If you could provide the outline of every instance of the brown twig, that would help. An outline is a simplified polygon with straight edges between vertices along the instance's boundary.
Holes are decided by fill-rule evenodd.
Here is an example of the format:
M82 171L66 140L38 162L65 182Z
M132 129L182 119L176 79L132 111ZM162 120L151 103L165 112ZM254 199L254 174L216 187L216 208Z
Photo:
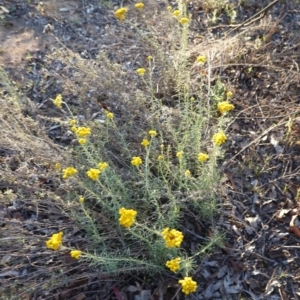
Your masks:
M274 0L273 2L268 5L260 11L245 21L229 31L225 36L224 39L225 39L234 31L240 28L245 25L248 26L264 17L268 10L272 7L277 3L280 1L278 0Z

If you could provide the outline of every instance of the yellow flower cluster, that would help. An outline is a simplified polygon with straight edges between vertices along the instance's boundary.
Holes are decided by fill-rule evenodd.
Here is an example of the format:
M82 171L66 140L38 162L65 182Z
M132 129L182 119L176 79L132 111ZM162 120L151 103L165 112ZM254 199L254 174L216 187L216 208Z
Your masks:
M146 70L143 68L139 68L135 71L141 76L143 76L145 74Z
M138 3L136 3L134 7L137 9L141 9L144 8L144 3L140 2Z
M163 230L162 235L168 248L180 247L184 237L182 233L182 232L172 229L170 230L168 227Z
M78 141L79 144L82 145L86 144L86 139L82 138L81 137Z
M60 163L55 163L55 168L58 172L61 168L61 167Z
M53 234L50 239L46 241L46 245L49 249L58 250L62 243L63 232L59 232L54 234Z
M121 8L116 10L114 14L115 14L115 17L121 21L124 21L126 17L126 15L125 17L126 13L128 10L128 9L123 7Z
M235 108L233 104L231 104L227 101L221 101L223 102L219 102L218 105L218 109L221 114L228 112Z
M155 137L157 134L158 133L154 130L150 130L149 133L149 134L151 137Z
M97 180L101 172L99 169L92 168L86 172L87 176L91 179L95 181Z
M80 196L78 201L81 203L83 203L85 201L84 197L81 196L81 198Z
M104 110L104 112L107 117L107 118L112 120L114 118L114 114L113 113L106 110Z
M180 269L180 264L181 258L179 257L176 258L171 260L168 260L166 263L166 267L167 267L173 272L175 272Z
M74 259L79 259L80 255L81 257L82 251L78 250L72 250L70 253L71 257L76 258Z
M219 131L221 132L214 134L212 139L213 139L214 144L217 146L219 146L226 142L227 138L223 131Z
M69 167L67 168L62 170L63 175L63 179L66 179L77 174L77 170L73 167Z
M191 175L191 174L190 170L186 170L185 172L185 176L188 177L192 176Z
M132 157L131 164L134 166L138 166L142 164L142 159L139 157Z
M183 25L189 23L189 19L184 17L180 19L179 22L179 23Z
M100 162L98 165L99 168L101 172L105 170L108 166L108 163L104 162Z
M197 287L197 283L194 281L193 281L191 277L184 277L184 279L178 281L182 286L182 292L187 295L189 295L191 293L196 291Z
M98 165L98 167L99 169L94 168L90 168L86 173L89 178L95 181L98 180L99 177L101 173L102 172L108 167L108 163L104 162L100 162Z
M91 129L88 127L78 127L76 131L76 135L81 138L85 138L91 134Z
M233 93L230 91L228 91L226 95L228 100L229 99L233 96Z
M184 153L184 151L180 151L176 153L176 157L180 159L183 155Z
M198 154L198 159L200 162L204 162L208 160L209 159L209 155L201 152L201 153Z
M119 221L120 225L121 225L127 228L131 227L135 221L135 218L138 212L132 209L126 209L123 207L119 209L119 212L120 216Z
M142 146L146 148L150 145L150 143L148 139L143 139L143 141L141 143Z
M56 107L61 108L62 106L62 101L63 103L62 99L62 95L60 94L59 93L53 101L53 103Z
M53 234L50 239L46 241L46 244L47 248L52 249L56 251L57 250L61 247L63 235L63 232L60 232ZM70 253L71 257L76 258L74 259L79 259L82 253L82 251L78 250L72 250Z
M199 55L196 59L197 62L201 64L204 64L205 63L207 59L206 56L202 55L200 57Z
M74 125L76 125L76 120L73 119L69 122L72 127L71 126L71 131L73 132L77 135L78 141L79 144L82 145L86 144L86 137L91 134L91 129L88 127L78 127L78 128Z
M181 14L180 10L175 10L174 9L173 16L177 17Z
M150 55L147 57L148 61L152 61L153 59L154 58Z

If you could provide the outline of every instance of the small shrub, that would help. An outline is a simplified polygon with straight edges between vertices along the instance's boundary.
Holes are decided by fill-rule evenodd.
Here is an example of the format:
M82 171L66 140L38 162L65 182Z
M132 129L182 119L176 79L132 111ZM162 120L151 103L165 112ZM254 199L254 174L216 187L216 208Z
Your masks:
M120 26L128 26L133 32L137 33L145 44L149 45L149 53L145 54L144 64L135 68L130 90L124 86L123 95L133 103L120 100L127 110L121 110L121 116L105 107L98 119L84 122L77 116L76 110L68 105L60 94L53 100L53 104L63 111L77 142L61 174L65 189L74 203L74 216L86 231L90 242L78 249L70 249L72 257L98 265L103 272L121 273L142 271L152 273L170 270L185 276L179 282L182 286L183 293L188 294L196 290L198 284L190 277L193 273L196 257L210 249L215 244L221 241L219 236L214 237L194 253L185 250L185 236L182 222L187 212L192 209L197 212L199 218L209 218L213 215L216 202L216 189L221 178L217 168L217 160L222 157L222 145L227 139L224 129L229 111L235 107L229 101L232 95L219 80L214 86L209 85L205 76L205 71L212 63L204 52L192 59L188 46L189 26L191 20L182 1L178 1L178 8L173 10L169 6L165 12L171 40L164 42L171 45L169 58L164 52L165 45L158 42L159 38L147 20L147 6L141 3L135 5L137 12L137 21L130 20L131 10L123 7L115 11L115 16L120 22ZM106 53L100 53L94 66L68 50L68 55L58 51L55 56L83 75L81 85L85 87L90 83L95 85L95 78L105 77L98 82L102 89L119 91L125 75L117 64L110 62ZM52 236L46 244L56 248L59 242ZM194 69L200 70L196 80L190 80ZM79 91L79 97L83 98L83 91ZM158 93L157 87L161 88L163 94Z

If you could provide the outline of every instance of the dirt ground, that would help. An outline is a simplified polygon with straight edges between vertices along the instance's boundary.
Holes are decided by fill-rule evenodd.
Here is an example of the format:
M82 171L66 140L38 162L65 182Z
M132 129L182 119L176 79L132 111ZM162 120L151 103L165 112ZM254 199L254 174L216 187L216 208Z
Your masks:
M212 12L203 6L201 1L195 1L188 5L194 19L191 35L191 44L195 46L203 37L213 40L217 38L223 39L248 31L247 38L241 41L241 51L228 63L214 66L212 81L219 77L234 93L233 101L236 108L233 119L227 130L229 135L225 159L219 166L224 176L221 188L219 211L214 228L225 235L225 246L200 260L195 277L199 285L198 291L189 299L246 299L295 300L300 299L300 223L299 219L300 165L300 77L299 73L300 53L300 5L293 1L244 1L237 9L237 19L235 24L230 24L227 15L222 11L216 24L209 22ZM27 113L30 117L43 116L59 116L48 103L49 99L61 91L62 84L53 74L60 71L60 64L47 58L54 48L64 45L87 59L93 59L101 49L109 49L112 59L131 57L126 48L130 36L112 39L111 32L119 33L118 24L113 15L114 8L120 6L119 2L100 3L92 0L75 1L53 0L44 1L0 0L0 64L8 73L32 104ZM39 279L47 269L38 264L38 259L28 260L28 266L22 270L12 270L8 267L7 244L1 243L2 253L0 273L0 289L6 290L15 279L29 285L32 290L15 299L167 299L179 299L176 277L154 278L150 285L141 275L123 276L116 278L104 278L93 268L86 274L84 269L65 262L71 279L68 284L57 286L47 294L40 286ZM1 237L8 237L4 231L9 226L26 227L32 221L34 209L20 199L18 206L13 212L9 210L10 204L1 203ZM39 228L39 234L45 234L48 226L53 226L57 219L71 222L52 201L46 203L42 215L43 229ZM41 126L45 127L49 138L61 145L70 143L67 137L52 123L41 118ZM0 161L19 164L18 154L0 148ZM4 173L0 175L0 187L2 191L20 188L7 183ZM90 98L92 105L90 116L97 111L97 91L91 91ZM55 187L55 180L51 183L41 175L40 184ZM164 3L153 1L148 3L156 9L164 8ZM40 75L43 67L51 74L46 79ZM32 277L26 275L35 272L39 275ZM30 197L30 191L26 190L25 197ZM133 5L126 1L122 5ZM118 106L112 101L109 105ZM51 214L45 215L50 208Z

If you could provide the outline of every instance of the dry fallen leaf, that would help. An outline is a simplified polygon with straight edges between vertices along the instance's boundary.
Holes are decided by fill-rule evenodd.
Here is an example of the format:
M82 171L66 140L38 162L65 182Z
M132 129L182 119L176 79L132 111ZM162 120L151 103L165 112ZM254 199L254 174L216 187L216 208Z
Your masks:
M289 232L293 232L297 237L300 237L300 231L299 227L295 226L293 226L288 229Z
M72 299L76 300L82 300L86 298L86 295L83 293L81 293L79 294Z
M282 219L285 215L289 213L291 209L281 209L277 216L278 219Z
M125 300L125 299L122 294L120 290L116 287L111 288L113 289L114 295L117 299L118 300Z
M230 258L229 260L231 264L234 271L236 272L240 272L245 270L246 268L245 264L242 262L236 262L234 259Z

